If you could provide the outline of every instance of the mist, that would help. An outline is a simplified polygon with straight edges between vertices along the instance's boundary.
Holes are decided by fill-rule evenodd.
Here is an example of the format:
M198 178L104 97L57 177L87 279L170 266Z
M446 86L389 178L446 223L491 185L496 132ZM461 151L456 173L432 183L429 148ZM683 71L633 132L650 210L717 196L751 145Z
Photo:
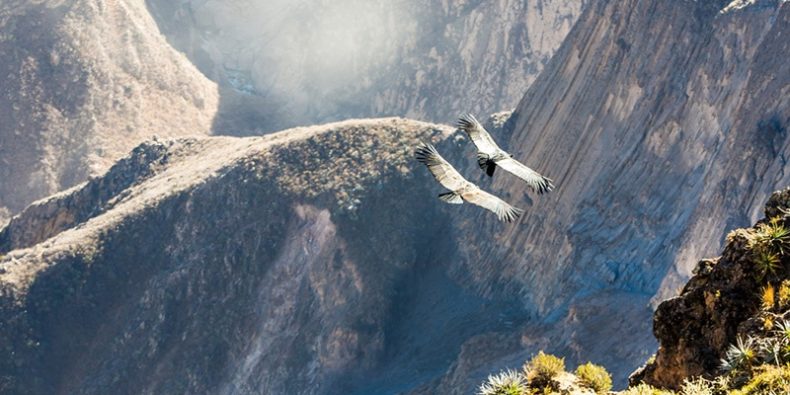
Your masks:
M162 31L174 47L184 52L204 74L225 88L222 123L233 117L232 128L267 130L361 117L402 116L448 123L461 113L472 111L486 115L513 108L571 27L582 4L571 7L558 1L506 2L458 1L428 2L421 0L350 0L340 1L318 0L289 1L285 0L185 1L178 4L162 0L146 0Z

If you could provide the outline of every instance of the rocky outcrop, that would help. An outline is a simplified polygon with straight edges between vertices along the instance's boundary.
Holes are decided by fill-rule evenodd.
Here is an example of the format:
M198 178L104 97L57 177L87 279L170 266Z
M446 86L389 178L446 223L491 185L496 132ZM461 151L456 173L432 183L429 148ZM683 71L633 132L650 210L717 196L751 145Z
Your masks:
M752 227L731 232L720 257L701 260L695 268L694 275L683 289L680 295L663 302L659 305L654 317L654 333L660 344L656 358L633 375L632 382L643 382L662 387L679 388L684 380L698 376L714 377L723 373L722 361L726 359L727 349L741 339L763 337L781 323L788 307L785 293L789 288L778 291L782 282L790 277L790 265L785 254L777 255L775 267L767 270L760 262L761 243L782 251L790 241L786 234L771 240L771 229L783 230L790 229L790 216L788 212L790 197L790 188L773 194L765 208L766 217ZM771 287L770 300L762 298L766 287ZM775 305L780 311L775 315Z
M555 0L482 2L476 1L355 0L340 2L312 0L296 4L289 0L263 1L193 1L147 0L149 7L173 46L183 51L207 75L223 87L222 115L217 120L216 129L224 133L247 133L348 118L397 115L446 123L468 111L483 113L513 108L567 34L581 10L584 1Z
M8 216L19 211L32 201L84 181L88 176L102 173L116 160L151 135L170 136L209 133L217 107L217 87L200 74L185 57L172 49L161 35L141 0L11 1L0 4L0 84L3 88L0 102L0 224Z

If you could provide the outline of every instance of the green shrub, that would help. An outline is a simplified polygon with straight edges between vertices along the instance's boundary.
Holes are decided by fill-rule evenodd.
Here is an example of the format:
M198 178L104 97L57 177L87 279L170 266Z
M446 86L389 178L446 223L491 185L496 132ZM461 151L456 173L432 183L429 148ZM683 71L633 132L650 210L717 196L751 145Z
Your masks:
M674 392L660 389L651 386L647 384L640 384L636 386L631 387L624 391L619 393L619 395L674 395Z
M564 359L540 351L540 352L524 365L523 370L530 387L537 388L542 388L549 387L553 378L565 371L565 366Z
M589 363L581 365L576 369L575 374L579 381L580 385L593 390L597 393L605 393L612 388L612 381L611 376L604 367L587 362Z
M767 365L763 365L755 369L756 374L739 390L730 392L735 395L757 395L786 394L790 393L790 366L786 365L782 366Z
M766 249L760 248L754 251L753 260L757 269L757 278L761 280L767 276L771 277L775 276L778 270L781 266L781 261L779 255Z
M518 372L512 370L508 370L495 375L490 375L486 381L479 388L478 395L530 395L534 393L527 387L524 377Z
M790 229L786 228L780 221L779 218L775 218L766 223L760 224L757 228L756 240L760 247L764 248L772 252L784 255L790 245Z
M694 379L688 380L690 379L685 380L681 388L680 394L685 395L718 395L721 391L717 387L715 383L700 377Z

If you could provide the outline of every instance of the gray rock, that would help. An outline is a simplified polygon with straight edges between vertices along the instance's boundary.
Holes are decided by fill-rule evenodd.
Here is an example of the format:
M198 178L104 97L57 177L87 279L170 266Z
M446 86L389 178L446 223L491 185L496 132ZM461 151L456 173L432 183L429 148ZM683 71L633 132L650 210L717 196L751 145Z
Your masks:
M155 132L168 137L209 133L218 103L216 85L202 76L186 58L169 47L146 10L142 0L101 1L97 0L44 1L4 0L0 6L0 87L0 223L9 213L15 214L33 201L85 181L89 176L103 173L119 158Z

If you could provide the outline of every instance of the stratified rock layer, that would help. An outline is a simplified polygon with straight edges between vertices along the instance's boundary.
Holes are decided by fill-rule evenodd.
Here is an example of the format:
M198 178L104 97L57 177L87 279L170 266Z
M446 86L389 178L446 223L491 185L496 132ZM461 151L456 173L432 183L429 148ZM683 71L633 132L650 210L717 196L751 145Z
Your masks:
M7 215L19 211L32 201L73 185L104 171L117 159L146 138L156 134L163 136L196 135L209 133L218 102L216 86L199 73L184 56L173 50L159 32L142 0L122 0L32 1L7 0L0 7L0 87L0 224Z
M559 355L605 365L613 374L616 386L623 386L625 377L655 350L651 339L634 335L649 328L650 306L678 293L700 256L713 255L729 230L753 223L761 214L763 203L772 190L790 184L787 158L790 153L790 64L784 60L790 52L790 2L760 1L727 8L727 2L603 1L589 5L549 64L528 91L501 134L494 136L518 159L556 181L556 190L542 197L527 197L528 187L503 171L489 183L472 162L462 172L517 206L528 209L516 227L501 229L481 215L457 218L461 234L470 235L463 243L458 272L485 295L518 294L544 325L525 328L523 337L510 340L510 354L488 363L490 371L517 366L539 347ZM485 363L469 354L458 361L445 380L456 380L471 376L469 368ZM493 355L496 343L490 339L488 345L475 348ZM601 341L611 341L611 349L598 348Z

